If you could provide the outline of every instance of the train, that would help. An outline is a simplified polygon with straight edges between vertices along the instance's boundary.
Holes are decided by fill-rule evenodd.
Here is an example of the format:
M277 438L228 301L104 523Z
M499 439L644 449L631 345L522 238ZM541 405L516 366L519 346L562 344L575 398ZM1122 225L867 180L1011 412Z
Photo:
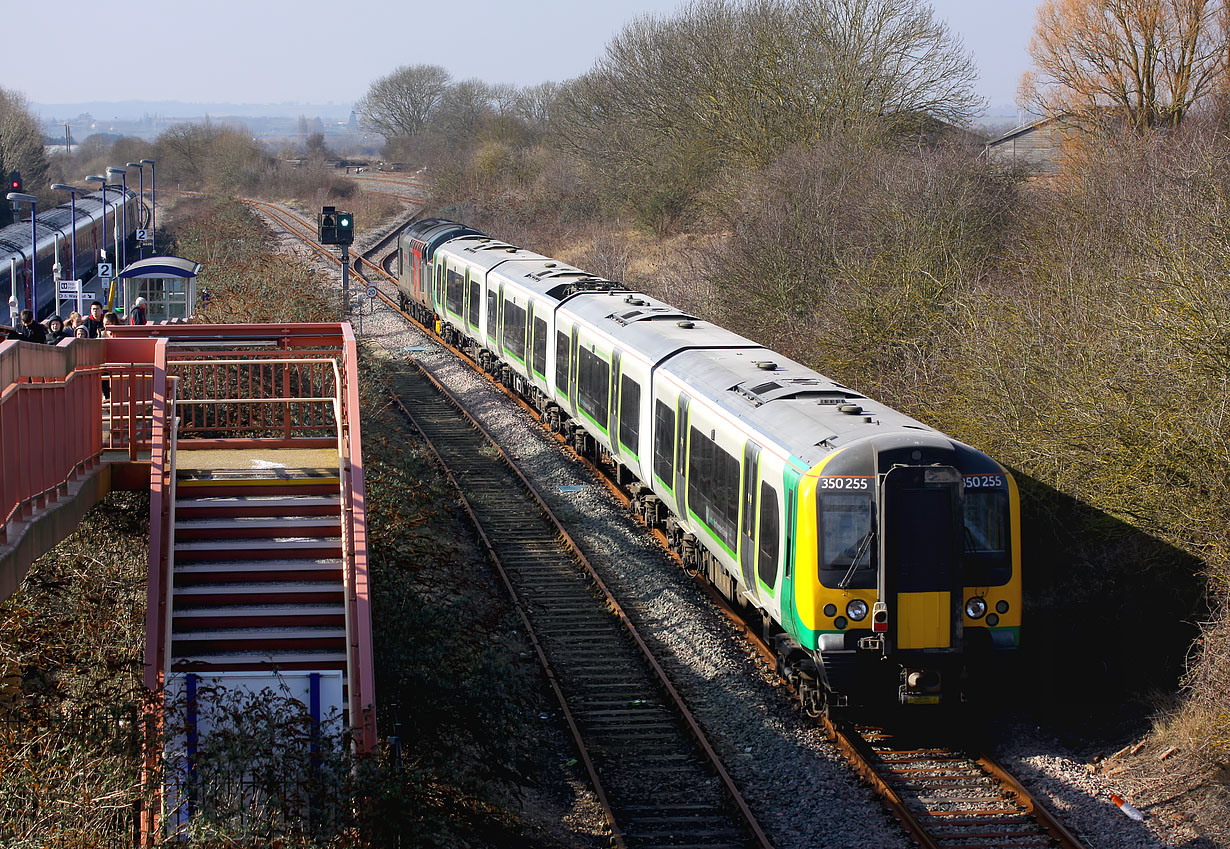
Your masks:
M71 279L74 219L72 203L67 203L38 214L35 224L36 248L32 249L31 225L28 219L0 228L0 295L7 303L15 293L18 309L31 308L40 320L56 312L57 298L54 265L59 262L63 280ZM135 191L108 186L104 211L103 191L79 195L76 200L76 273L88 289L103 249L119 271L115 246L117 235L121 242L128 242L142 224L138 221L144 207ZM104 292L95 284L92 294L111 305L115 292ZM37 259L33 264L38 280L31 280L32 254Z
M986 671L1007 667L1020 651L1022 613L1020 495L1010 471L989 456L770 349L646 294L443 218L412 222L398 235L399 304L534 406L545 423L583 455L607 465L645 523L663 532L688 569L700 573L762 628L782 676L793 683L804 711L814 716L861 704L919 711L967 703Z

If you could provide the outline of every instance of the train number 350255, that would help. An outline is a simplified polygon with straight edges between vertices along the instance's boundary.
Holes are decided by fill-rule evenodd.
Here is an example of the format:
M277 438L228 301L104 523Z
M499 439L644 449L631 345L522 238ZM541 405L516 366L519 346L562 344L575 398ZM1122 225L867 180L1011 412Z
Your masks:
M964 477L965 487L971 489L994 488L1001 488L1004 484L1004 480L1002 475L973 475Z
M825 490L865 490L869 489L871 479L867 477L820 477L820 489Z

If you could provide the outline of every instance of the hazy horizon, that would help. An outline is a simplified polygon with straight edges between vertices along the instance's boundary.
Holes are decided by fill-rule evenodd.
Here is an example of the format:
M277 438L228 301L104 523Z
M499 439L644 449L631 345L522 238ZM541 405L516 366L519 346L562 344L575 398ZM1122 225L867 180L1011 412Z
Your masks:
M4 87L19 92L34 104L54 106L137 102L215 105L349 106L364 95L372 82L403 64L441 64L458 80L475 77L490 82L522 86L570 79L586 72L601 55L610 39L638 15L671 15L681 4L676 0L631 0L583 7L570 0L540 0L529 15L521 5L477 0L466 6L463 22L482 22L466 31L466 50L458 50L454 38L415 38L417 32L448 33L460 27L449 6L439 4L418 8L389 0L353 0L342 18L335 4L322 0L270 1L258 4L236 0L187 0L152 13L126 0L60 0L56 17L96 28L91 22L124 23L124 36L139 39L149 59L143 62L115 62L117 39L102 40L97 73L91 70L91 50L87 40L73 42L73 62L54 62L46 38L9 39ZM972 54L981 74L976 91L995 109L1012 105L1020 75L1030 66L1026 50L1039 0L988 3L983 0L930 0L937 17L944 20ZM46 9L36 4L7 4L7 31L36 34L48 30ZM373 34L390 35L388 49L371 49Z

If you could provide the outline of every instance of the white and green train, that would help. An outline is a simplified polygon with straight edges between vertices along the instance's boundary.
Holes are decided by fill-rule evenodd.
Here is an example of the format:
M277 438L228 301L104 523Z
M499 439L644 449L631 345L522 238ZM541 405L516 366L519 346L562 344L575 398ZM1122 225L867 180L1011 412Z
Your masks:
M760 613L784 674L794 682L809 713L844 704L952 704L961 700L970 670L1005 660L1019 647L1021 615L1019 495L1011 475L990 457L762 346L616 283L439 218L411 224L401 235L399 281L404 306L535 406L553 429L567 436L578 452L610 464L646 522L664 531L688 567L702 571L732 602Z

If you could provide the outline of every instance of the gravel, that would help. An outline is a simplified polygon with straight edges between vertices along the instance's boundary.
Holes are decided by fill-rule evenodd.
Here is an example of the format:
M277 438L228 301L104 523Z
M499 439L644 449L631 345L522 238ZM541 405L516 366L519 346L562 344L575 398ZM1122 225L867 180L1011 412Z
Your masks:
M799 714L790 695L698 587L587 470L560 449L554 439L488 381L378 300L372 314L364 316L362 339L395 360L409 355L458 397L534 483L576 540L583 540L586 555L652 646L703 727L774 845L782 849L822 846L906 847L913 844L815 725ZM1143 823L1130 819L1110 801L1110 793L1125 791L1052 736L1025 721L1002 722L994 755L1057 814L1066 826L1089 846L1110 849L1208 845L1173 815L1147 812ZM379 289L395 298L393 285L378 280ZM328 270L327 279L337 281L335 268ZM372 245L378 235L360 241Z

